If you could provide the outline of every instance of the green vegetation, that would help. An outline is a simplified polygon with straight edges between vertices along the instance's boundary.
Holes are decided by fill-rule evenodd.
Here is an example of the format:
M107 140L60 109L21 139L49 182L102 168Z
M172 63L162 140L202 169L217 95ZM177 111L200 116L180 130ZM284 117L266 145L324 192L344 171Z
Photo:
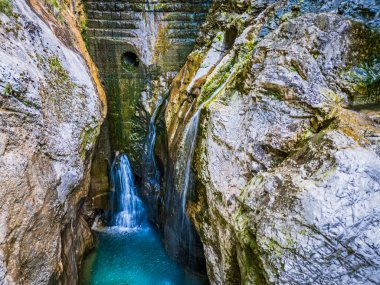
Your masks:
M165 6L165 4L163 3L157 3L154 7L155 11L161 11Z
M264 93L268 96L276 100L284 101L282 100L284 100L284 96L278 91L273 89L267 89Z
M51 70L55 71L60 72L62 71L62 67L60 62L57 56L53 56L48 58L49 65L51 69Z
M64 23L64 19L61 13L62 11L62 6L58 0L47 0L47 3L50 9L53 11L56 18L60 23Z
M368 87L377 82L380 81L380 64L364 62L365 63L363 63L357 67L353 68L349 73L349 75L351 75L352 80L356 82L360 85L364 87Z
M62 81L66 82L69 81L69 77L67 71L63 68L59 59L58 56L54 55L47 58L47 59L51 72L56 75L59 80Z
M122 64L123 68L128 72L131 72L132 73L136 71L136 67L134 65L130 64L128 64L123 61Z
M323 89L321 93L325 96L324 97L337 104L341 104L340 103L343 99L344 98L340 98L336 93L329 89L325 89L324 91Z
M5 87L3 91L4 95L13 95L14 93L14 91L12 85L8 82Z
M293 17L293 13L292 12L288 12L286 13L285 13L280 16L280 20L282 23L287 21Z
M355 103L370 103L378 101L380 97L380 63L375 60L372 62L363 62L362 64L353 67L342 75L349 83L354 92L354 93L351 99Z
M33 107L39 110L40 106L34 103L27 100L24 99L27 99L23 96L22 92L18 91L13 88L12 84L8 82L5 86L3 91L3 95L6 96L11 96L13 97L23 104L28 107Z
M57 115L58 119L61 119L64 108L69 108L70 100L69 98L74 95L83 96L83 88L74 83L70 78L69 74L62 65L58 55L56 54L51 54L47 56L36 53L35 55L37 59L38 63L38 67L42 70L46 71L46 84L43 84L41 88L41 92L46 95L47 104L51 104L53 113Z
M145 4L139 3L135 4L132 5L134 5L133 9L137 11L144 11L145 9Z
M0 12L8 16L12 16L13 14L13 8L9 0L0 0Z
M290 70L299 74L299 70L298 69L295 65L291 65L290 69L292 69Z
M205 84L202 88L202 102L197 103L200 105L203 102L207 100L219 89L228 78L232 70L233 64L231 61L224 66L220 68L218 73L215 73L212 77L207 80Z
M22 29L21 25L16 22L17 23L9 22L4 25L5 32L9 33L13 32L15 37L18 38L20 30ZM13 14L13 16L15 16L18 14ZM2 24L1 22L0 24Z
M89 45L89 40L87 32L88 28L87 27L87 17L85 17L80 23L80 30L83 40L85 43L87 50Z
M297 245L297 241L292 239L293 238L289 238L286 240L286 244L287 248L293 248Z
M255 47L256 43L255 41L248 41L246 44L247 49L249 53L252 53Z
M80 153L82 158L84 158L87 156L88 152L95 143L97 137L98 137L100 130L100 128L98 127L94 128L89 125L83 129L83 130L81 134L81 140Z
M374 29L370 29L361 23L353 22L351 30L352 41L349 48L350 50L349 54L351 55L348 59L348 65L342 70L340 75L346 80L351 90L349 90L351 102L353 105L374 103L378 101L380 97L380 63L379 59L380 55L380 45L378 44L380 40L380 33Z
M46 58L45 59L48 65L50 71L51 77L48 81L50 86L54 89L58 91L59 95L54 99L59 100L58 98L63 98L73 95L74 89L77 85L71 81L68 72L63 68L58 56L57 55L53 55Z
M299 231L299 234L306 236L308 234L308 230L304 229L303 229Z
M218 33L216 37L217 41L222 42L223 40L223 33Z
M310 54L314 57L312 58L317 59L320 54L319 51L310 51Z
M269 238L268 241L267 247L270 252L277 255L279 258L283 253L283 248L279 245L277 241L276 242L273 238Z
M60 9L60 6L57 0L49 0L49 2L54 8L59 9Z
M245 20L244 16L236 13L228 13L228 18L227 23L228 21L227 28L229 29L234 28L238 32L243 30L245 26Z

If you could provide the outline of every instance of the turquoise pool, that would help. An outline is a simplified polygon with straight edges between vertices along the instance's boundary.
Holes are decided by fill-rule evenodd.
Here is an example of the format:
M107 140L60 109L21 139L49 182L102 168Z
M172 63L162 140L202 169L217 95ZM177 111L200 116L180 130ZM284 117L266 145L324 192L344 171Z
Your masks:
M97 232L98 242L97 249L85 259L80 277L80 285L201 285L208 284L207 280L197 275L186 270L167 256L159 237L155 230L148 225L139 229L130 231L123 231L116 227L110 228L105 232Z

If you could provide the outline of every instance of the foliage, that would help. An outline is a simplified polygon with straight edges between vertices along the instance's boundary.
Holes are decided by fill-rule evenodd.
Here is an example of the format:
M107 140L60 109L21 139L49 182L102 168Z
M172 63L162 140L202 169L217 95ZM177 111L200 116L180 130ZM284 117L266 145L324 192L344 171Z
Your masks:
M47 0L47 3L50 9L54 14L54 15L56 18L60 23L64 23L64 19L62 15L62 12L63 8L59 0Z
M12 85L9 83L7 83L3 91L4 95L12 95L14 92Z
M83 19L80 23L80 31L83 39L88 50L88 48L89 42L87 30L88 30L87 25L87 18Z
M12 16L13 14L13 8L10 2L8 1L10 0L0 0L0 12L3 13L8 16Z
M48 57L47 60L49 64L50 69L57 77L66 82L69 78L67 71L63 68L59 59L58 56L53 55L53 56Z

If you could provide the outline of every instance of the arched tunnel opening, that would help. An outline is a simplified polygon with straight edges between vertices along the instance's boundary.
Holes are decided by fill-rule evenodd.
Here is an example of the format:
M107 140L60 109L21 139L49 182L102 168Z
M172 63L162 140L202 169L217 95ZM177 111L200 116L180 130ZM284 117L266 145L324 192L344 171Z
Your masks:
M133 67L138 67L140 63L140 60L136 54L130 51L129 51L122 54L122 59L121 57L122 64L123 66L128 68Z

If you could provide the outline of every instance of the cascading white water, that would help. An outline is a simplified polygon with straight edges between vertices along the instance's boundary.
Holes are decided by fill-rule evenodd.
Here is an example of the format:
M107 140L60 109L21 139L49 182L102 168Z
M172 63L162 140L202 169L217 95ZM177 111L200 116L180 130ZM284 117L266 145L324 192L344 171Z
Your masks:
M201 109L200 107L193 116L190 121L188 125L186 126L184 138L184 142L181 155L184 158L179 161L179 167L178 184L181 190L181 205L182 213L185 214L186 212L186 204L188 189L189 188L190 170L191 164L195 148Z
M196 140L198 132L198 127L202 108L212 100L225 86L235 72L235 70L233 70L228 77L220 87L215 90L213 94L204 102L200 105L195 113L190 120L185 129L181 148L178 157L178 162L176 166L176 176L178 180L177 184L181 192L181 205L183 217L184 219L186 216L186 204L188 193L189 187L190 173L190 169L193 157L196 144Z
M142 166L143 170L142 177L142 190L141 194L146 206L147 213L150 221L154 224L158 224L158 208L160 193L160 172L156 160L154 151L156 140L157 131L156 133L155 119L160 108L161 104L158 104L155 109L150 120L148 127L148 133L145 142L144 147L144 151L142 157Z
M155 120L158 112L160 108L161 104L157 104L157 105L153 113L148 126L148 134L145 142L144 151L144 161L146 174L150 188L153 188L155 192L158 192L160 187L159 182L160 174L157 165L154 153L155 144L156 140L156 136L157 132L156 131Z
M145 214L143 205L141 199L138 197L130 164L126 154L116 155L116 156L111 168L110 179L111 177L111 183L114 189L114 195L112 203L112 215L111 220L112 226L116 226L131 229L141 227Z

